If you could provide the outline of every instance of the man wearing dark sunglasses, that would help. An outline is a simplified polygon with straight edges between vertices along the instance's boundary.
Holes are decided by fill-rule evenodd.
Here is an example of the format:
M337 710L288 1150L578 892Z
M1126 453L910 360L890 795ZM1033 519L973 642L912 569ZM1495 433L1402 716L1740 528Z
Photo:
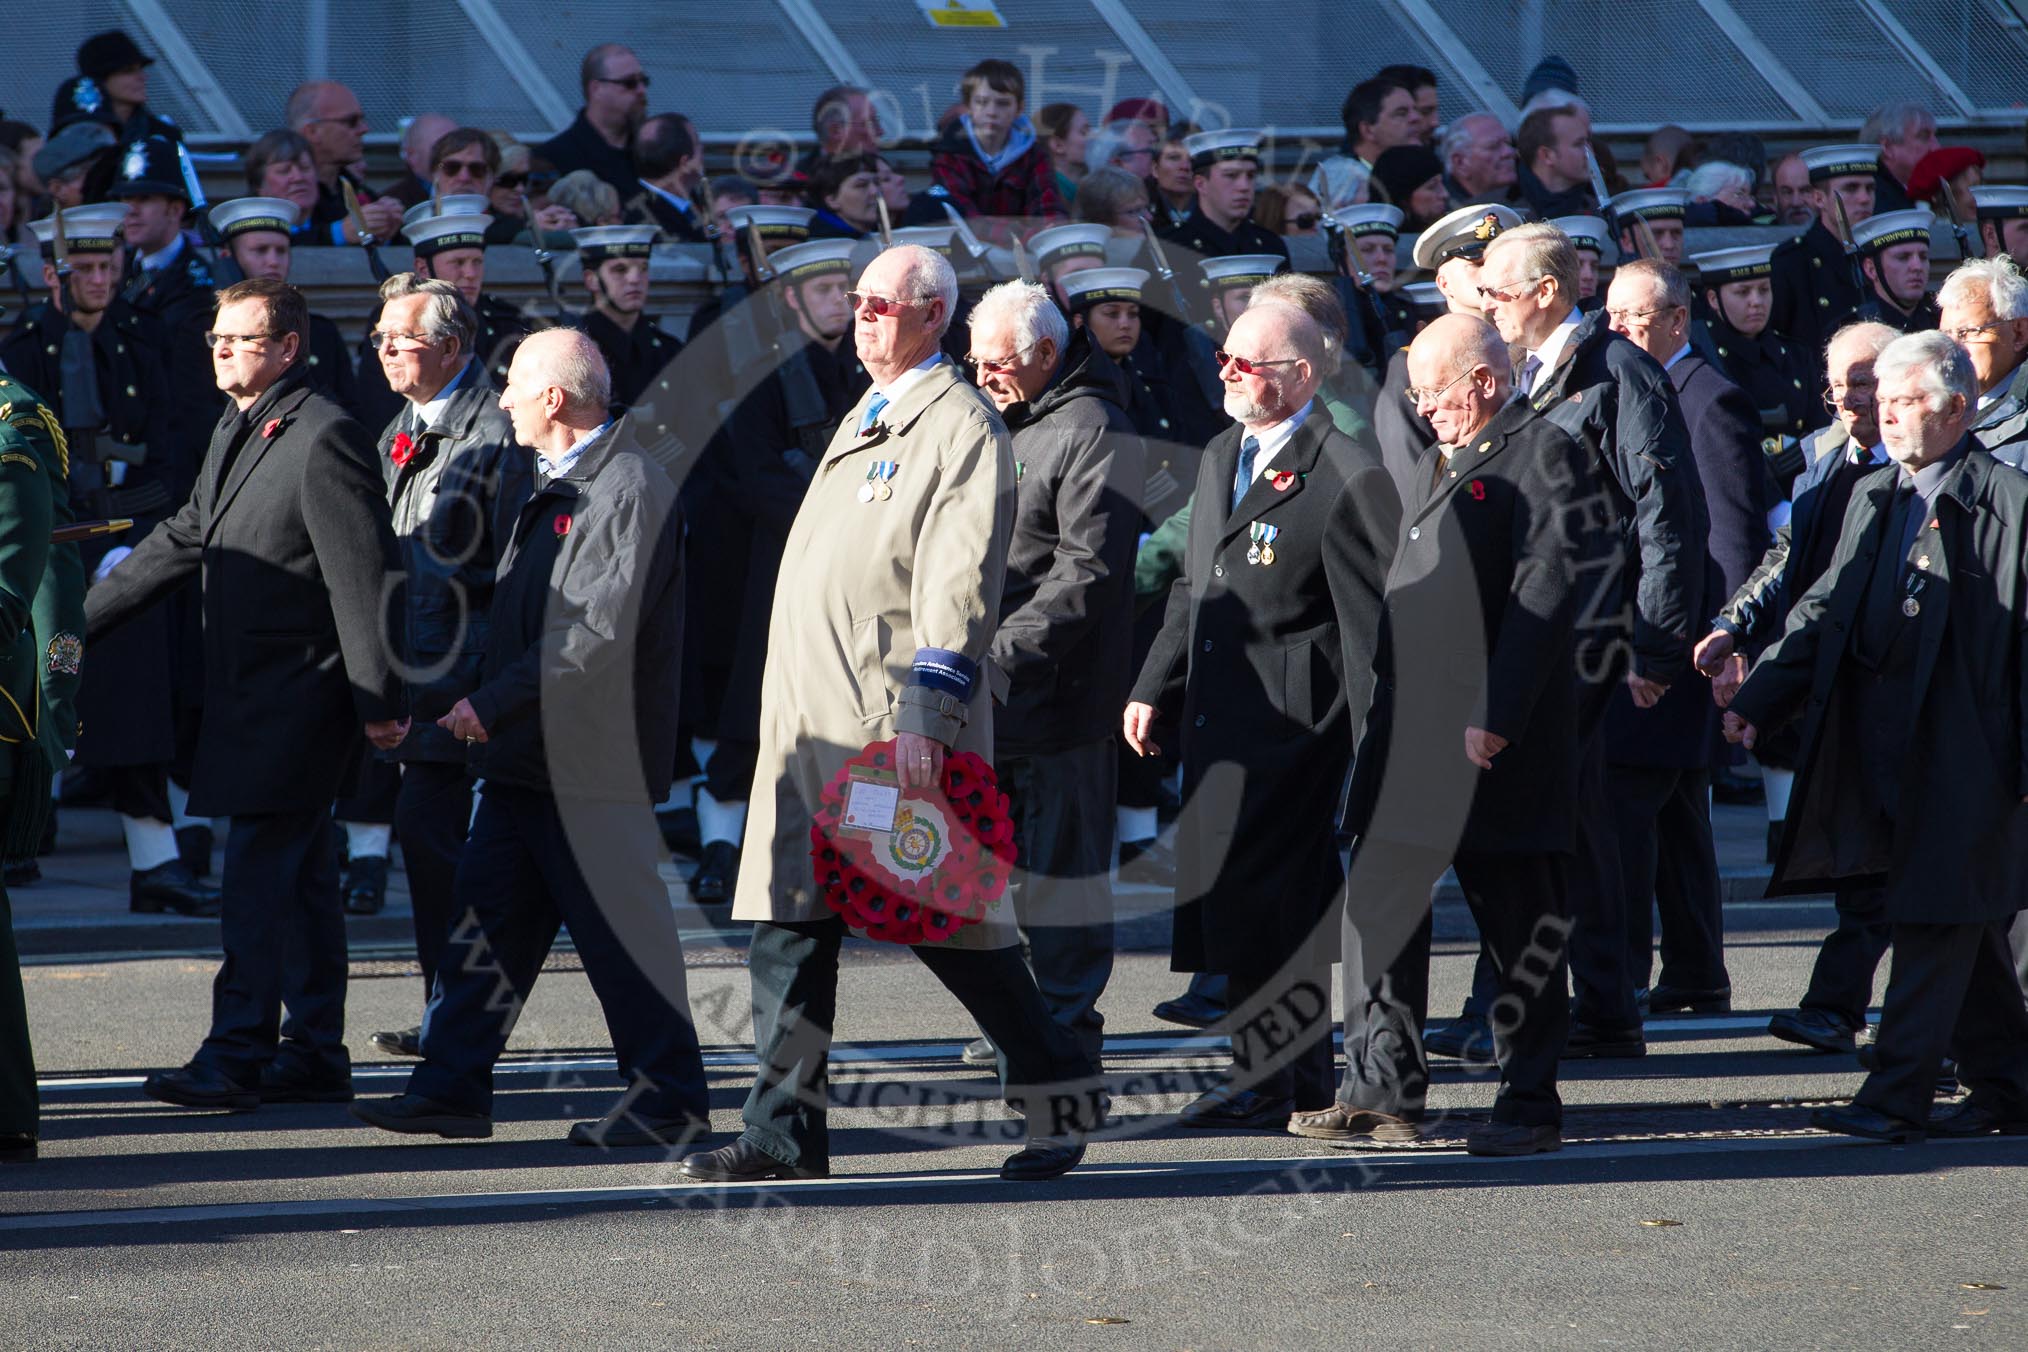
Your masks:
M645 119L649 78L636 54L622 44L604 43L591 48L583 59L579 75L585 103L572 123L555 137L535 148L535 157L547 161L560 176L586 168L614 187L624 203L640 192L640 179L631 154L635 137Z
M318 199L310 218L313 232L327 243L358 244L358 233L346 207L343 185L349 183L361 206L360 216L375 239L387 243L400 228L403 204L394 197L376 196L348 168L364 157L364 138L370 125L356 95L345 85L332 81L310 81L295 88L284 107L286 124L310 143L318 184Z

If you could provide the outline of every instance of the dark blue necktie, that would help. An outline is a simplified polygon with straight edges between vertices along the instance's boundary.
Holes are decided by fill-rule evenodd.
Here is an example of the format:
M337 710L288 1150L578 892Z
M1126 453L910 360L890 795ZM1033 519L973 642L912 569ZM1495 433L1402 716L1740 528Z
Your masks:
M1255 460L1260 448L1257 438L1248 434L1243 440L1229 511L1235 511L1253 481Z

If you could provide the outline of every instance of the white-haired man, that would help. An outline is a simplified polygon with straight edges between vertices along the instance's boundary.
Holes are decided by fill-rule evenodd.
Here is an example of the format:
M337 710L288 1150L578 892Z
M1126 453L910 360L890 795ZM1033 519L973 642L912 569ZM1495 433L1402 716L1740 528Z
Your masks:
M609 414L610 376L594 342L579 330L558 329L531 336L517 350L500 400L518 442L534 451L540 484L517 516L492 599L489 635L475 685L434 722L470 753L484 787L456 873L452 908L465 919L445 941L421 1040L422 1059L401 1096L353 1105L355 1117L389 1132L463 1138L491 1136L492 1071L561 925L566 923L605 1014L626 1093L601 1121L574 1124L567 1139L584 1146L680 1147L709 1132L707 1088L699 1043L689 1012L681 945L659 866L662 845L649 808L666 794L676 753L682 622L682 530L675 485Z
M848 923L827 905L815 875L811 826L834 779L869 744L892 741L892 766L902 790L942 787L948 753L993 753L994 692L1004 693L991 650L1004 588L1016 469L1005 424L986 398L961 378L939 348L958 296L950 263L932 249L905 244L877 255L852 293L854 346L873 383L825 449L791 529L773 599L760 719L760 747L736 890L734 918L756 921L750 959L758 1072L743 1111L745 1130L733 1145L684 1160L686 1177L715 1182L818 1176L829 1173L827 1056L836 1007L839 954ZM1002 898L979 921L912 950L969 1010L997 1049L1009 1098L1028 1119L1029 1145L1002 1164L1003 1178L1036 1179L1058 1176L1079 1163L1099 1109L1091 1065L1069 1030L1053 1018L1021 956L1012 905Z
M1103 1020L1096 1006L1112 969L1111 857L1118 762L1113 730L1131 678L1133 588L1142 452L1127 414L1126 376L1081 327L1074 335L1044 287L1013 280L987 291L970 314L970 348L979 385L1009 427L1015 466L1015 511L999 618L989 655L1010 686L994 718L996 770L1012 801L1019 868L1011 887L1031 966L1049 1008L1095 1064L1103 1046ZM967 1048L967 1060L991 1062L994 1049L984 1038Z
M1770 893L1820 892L1828 882L1881 877L1894 954L1873 1069L1850 1106L1816 1109L1812 1122L1827 1130L1889 1141L2028 1130L2028 1014L2008 951L2007 926L2028 901L2028 655L2020 618L2028 596L2028 480L1980 450L1969 431L1980 391L1971 358L1945 334L1922 332L1889 343L1875 362L1882 436L1896 467L1871 474L1856 488L1829 571L1793 605L1783 637L1758 660L1725 716L1728 736L1752 748L1761 732L1800 718L1803 755ZM1971 1093L1966 1103L1932 1117L1929 1104L1947 1047Z
M1792 510L1754 572L1721 608L1713 630L1700 642L1695 656L1701 671L1714 678L1713 697L1723 709L1745 676L1747 656L1768 647L1784 630L1789 608L1829 566L1855 485L1890 459L1881 442L1875 395L1874 362L1899 333L1884 323L1851 323L1834 335L1824 355L1828 381L1824 395L1838 422L1804 440L1806 467L1794 484ZM1835 891L1837 924L1820 948L1807 989L1796 1010L1779 1012L1770 1020L1769 1032L1777 1038L1833 1053L1852 1053L1871 998L1875 970L1888 945L1888 926L1880 914L1880 890L1876 882L1839 883ZM1753 754L1762 766L1769 818L1768 859L1775 856L1788 811L1799 749L1793 729L1761 737Z
M1983 448L2017 469L2028 469L2028 350L2028 281L2010 258L2002 257L1966 261L1949 275L1939 293L1940 330L1966 350L1978 380L1979 393L1970 431Z

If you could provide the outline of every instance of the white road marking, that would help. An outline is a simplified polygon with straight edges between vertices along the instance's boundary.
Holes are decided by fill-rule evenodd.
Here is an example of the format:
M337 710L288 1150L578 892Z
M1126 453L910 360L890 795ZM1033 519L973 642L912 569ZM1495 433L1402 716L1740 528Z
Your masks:
M324 1216L422 1216L433 1212L503 1210L531 1207L738 1197L778 1193L851 1194L964 1186L1008 1189L996 1172L966 1170L708 1185L694 1184L439 1194L384 1198L336 1198L252 1203L31 1213L0 1216L0 1233L169 1224L191 1225L246 1220ZM1473 1169L1513 1164L1514 1160L1473 1158L1461 1150L1420 1149L1396 1151L1346 1151L1272 1158L1203 1159L1084 1165L1074 1178L1151 1180L1240 1174L1266 1174L1292 1170L1402 1171L1424 1166ZM1542 1165L1726 1153L1818 1151L1871 1144L1827 1135L1628 1142L1573 1147L1569 1152L1537 1158ZM2007 1138L1936 1139L1932 1146L1954 1147ZM1020 1196L1018 1189L997 1193L1007 1201ZM1076 1200L1074 1191L1053 1200Z
M834 1065L883 1064L958 1060L964 1043L927 1040L883 1045L838 1044L829 1057ZM1224 1039L1199 1035L1157 1033L1117 1035L1105 1039L1107 1055L1118 1057L1133 1054L1225 1056L1227 1049ZM1765 1031L1767 1020L1761 1016L1692 1015L1660 1017L1645 1025L1651 1040L1670 1033L1715 1034ZM617 1064L612 1056L566 1059L503 1061L496 1066L495 1075L505 1076L614 1071ZM37 1087L43 1094L141 1087L145 1075L38 1078ZM405 1061L397 1063L354 1063L353 1079L373 1082L406 1078L417 1062ZM704 1053L705 1066L752 1068L757 1062L751 1050L723 1050ZM1435 1063L1440 1068L1459 1064L1441 1059Z

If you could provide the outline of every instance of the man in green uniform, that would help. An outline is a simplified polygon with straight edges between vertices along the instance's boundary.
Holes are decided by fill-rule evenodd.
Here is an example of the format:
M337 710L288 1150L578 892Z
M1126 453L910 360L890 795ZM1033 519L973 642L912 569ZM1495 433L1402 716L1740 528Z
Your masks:
M83 573L75 544L52 545L51 531L71 521L66 485L67 449L58 418L31 390L0 373L0 698L0 850L15 858L30 853L42 834L54 773L76 741L75 691L81 659ZM37 1149L38 1111L33 1058L9 903L0 885L0 1056L0 1163L33 1159Z

